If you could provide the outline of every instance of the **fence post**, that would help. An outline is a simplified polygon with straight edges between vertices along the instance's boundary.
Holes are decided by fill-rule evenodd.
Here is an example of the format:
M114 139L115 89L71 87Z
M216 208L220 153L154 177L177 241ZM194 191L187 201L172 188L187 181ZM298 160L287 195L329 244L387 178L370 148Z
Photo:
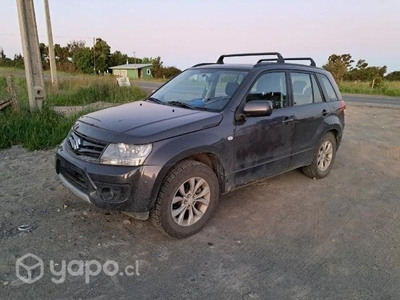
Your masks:
M14 111L18 111L19 110L19 106L17 100L15 87L14 82L14 80L12 76L7 76L7 89L11 99L11 105Z

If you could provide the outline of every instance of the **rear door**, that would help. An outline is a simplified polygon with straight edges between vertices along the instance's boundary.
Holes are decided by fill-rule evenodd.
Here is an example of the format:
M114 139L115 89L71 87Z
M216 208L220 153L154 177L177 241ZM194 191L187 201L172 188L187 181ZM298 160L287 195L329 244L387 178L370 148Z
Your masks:
M292 90L293 107L295 119L294 126L294 130L291 148L292 148L292 158L290 164L291 169L306 165L310 163L312 159L314 150L324 129L327 125L325 123L325 119L331 114L328 103L324 99L321 89L314 74L303 72L290 72L290 79Z
M233 159L234 173L234 183L236 187L270 176L283 172L289 167L291 151L291 140L294 126L292 121L294 117L292 108L290 105L287 90L287 80L285 72L271 72L263 74L256 79L251 89L246 98L247 102L255 100L271 100L275 106L271 116L249 117L241 121L237 121L234 140L234 155Z

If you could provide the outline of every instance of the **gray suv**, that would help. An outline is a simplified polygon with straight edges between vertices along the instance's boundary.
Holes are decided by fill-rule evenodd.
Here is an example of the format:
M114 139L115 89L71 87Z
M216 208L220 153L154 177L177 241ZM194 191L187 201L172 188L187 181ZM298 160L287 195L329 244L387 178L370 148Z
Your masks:
M135 102L95 112L79 118L56 153L56 170L62 182L75 194L88 202L105 209L123 211L138 219L146 219L150 217L157 228L167 235L182 238L189 236L199 231L213 215L217 207L219 196L247 184L300 167L306 175L316 179L326 177L332 168L342 137L344 126L345 103L330 73L316 66L312 58L285 58L276 52L222 55L215 63L202 63L189 68L162 86L143 101ZM265 57L254 64L224 64L225 57L260 56ZM292 63L299 60L308 61L309 65Z

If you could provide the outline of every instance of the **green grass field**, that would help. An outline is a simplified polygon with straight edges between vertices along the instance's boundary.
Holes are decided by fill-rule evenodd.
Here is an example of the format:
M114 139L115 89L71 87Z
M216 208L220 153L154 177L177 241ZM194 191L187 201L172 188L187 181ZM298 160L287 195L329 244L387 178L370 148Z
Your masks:
M344 93L357 94L380 95L396 97L400 97L400 81L384 81L384 87L375 89L372 89L369 82L349 82L343 81L339 86L341 92Z
M13 112L10 107L0 111L0 149L11 147L13 145L21 145L30 150L47 149L51 148L60 143L76 120L81 115L89 111L82 112L71 116L64 116L51 109L55 106L79 106L101 101L118 104L140 100L145 98L145 92L136 86L128 87L119 87L114 77L107 76L74 75L64 74L60 74L59 79L59 89L54 91L49 80L49 76L45 76L46 100L42 111L30 112L26 83L23 70L14 69L0 68L0 99L4 99L8 97L6 80L6 76L13 75L18 101L20 108L20 112Z
M5 111L0 113L0 149L8 148L14 145L21 145L27 149L31 150L48 149L53 148L63 140L66 136L71 127L79 116L77 115L66 117L57 113L48 107L46 107L41 111L37 111L31 114L28 109L23 109L19 112L15 113L10 110Z

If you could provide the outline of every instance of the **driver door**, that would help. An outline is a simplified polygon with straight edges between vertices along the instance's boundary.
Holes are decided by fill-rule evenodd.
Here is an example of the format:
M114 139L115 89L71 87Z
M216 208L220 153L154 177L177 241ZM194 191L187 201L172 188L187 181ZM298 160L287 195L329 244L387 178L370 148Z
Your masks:
M269 116L247 117L243 120L237 121L235 129L234 146L234 183L236 187L267 177L275 175L286 171L289 167L291 152L291 145L294 128L293 120L294 118L294 113L289 101L287 90L286 76L285 72L272 72L262 74L254 83L251 90L246 97L246 101L259 100L268 100L272 102L274 108L272 114Z

